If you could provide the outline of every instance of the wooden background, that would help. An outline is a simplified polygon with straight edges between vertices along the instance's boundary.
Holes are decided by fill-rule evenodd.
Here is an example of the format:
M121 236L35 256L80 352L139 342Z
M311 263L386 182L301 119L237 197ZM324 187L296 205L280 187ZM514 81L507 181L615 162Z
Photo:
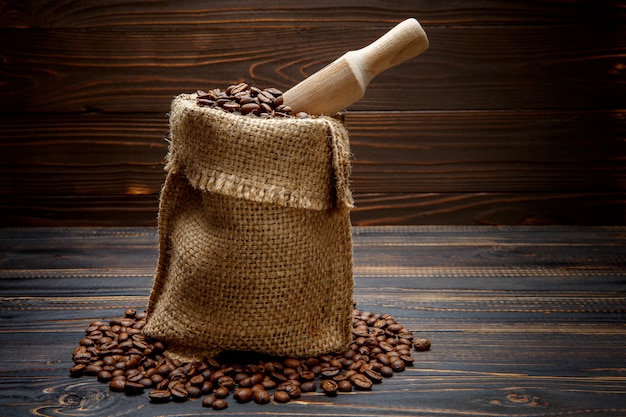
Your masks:
M0 226L153 226L156 222L158 195L163 179L169 104L177 93L224 86L242 80L258 86L288 88L345 52L367 45L404 18L417 17L428 33L432 47L424 54L375 78L363 100L351 107L346 117L354 152L353 183L357 207L351 216L355 225L408 224L531 224L626 225L626 35L626 7L621 0L468 1L386 0L254 1L0 0Z

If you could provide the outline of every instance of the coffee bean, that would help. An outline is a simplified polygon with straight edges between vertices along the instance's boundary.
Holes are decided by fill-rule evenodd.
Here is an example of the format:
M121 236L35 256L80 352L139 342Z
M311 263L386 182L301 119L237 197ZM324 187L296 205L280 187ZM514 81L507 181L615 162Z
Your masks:
M290 401L291 399L290 395L286 392L284 391L276 391L274 394L274 401L278 403L286 403Z
M431 345L430 341L428 339L422 338L420 339L415 339L413 342L413 346L416 351L426 351L430 349Z
M363 390L370 390L372 386L372 383L370 379L365 376L361 374L355 374L350 378L350 382L358 389Z
M300 398L301 394L301 390L299 384L294 381L287 381L282 383L277 386L277 391L283 391L287 392L292 399L295 399Z
M221 386L214 390L214 394L216 397L217 398L222 399L228 397L229 393L230 392L228 388Z
M234 391L233 398L239 403L246 403L251 401L253 397L252 389L248 388L239 388Z
M208 395L202 399L202 406L205 407L212 407L212 404L216 401L216 397L213 395Z
M333 396L337 395L338 388L338 384L333 380L330 379L326 379L321 382L321 387L325 394L329 396Z
M259 104L255 103L251 102L253 103L246 103L242 105L241 105L240 109L241 113L245 115L248 114L260 115L261 108Z
M313 381L304 381L300 386L301 392L314 392L317 390L317 386L315 382Z
M174 401L181 402L186 401L189 396L189 393L182 383L171 385L169 390Z
M109 383L109 387L111 391L117 392L121 392L125 391L125 387L126 383L125 380L115 379ZM143 385L142 388L143 390Z
M208 381L204 381L201 388L202 394L209 394L212 392L213 392L214 387L212 382Z
M103 370L97 374L97 380L100 382L109 382L111 381L113 377L111 373L111 372Z
M129 395L137 395L143 393L145 389L144 385L138 382L133 382L127 381L124 385L124 392L125 392ZM113 383L114 381L110 382Z
M392 377L394 372L393 373L393 369L389 366L382 366L379 371L382 376L386 378Z
M165 390L152 390L148 395L151 402L156 403L165 403L170 401L171 397L171 395L169 391Z
M404 371L406 366L404 361L400 359L395 359L390 365L394 372L402 372Z
M191 385L187 386L186 385L186 389L188 394L188 398L199 398L202 396L202 392L201 388Z
M383 379L383 376L379 373L375 371L372 369L367 369L362 373L375 384L381 383Z
M70 376L74 377L78 377L83 376L86 365L84 364L77 364L71 368L70 371Z
M253 392L253 398L255 403L260 404L265 404L269 403L271 399L270 395L266 390L262 389L259 389Z
M339 393L340 392L351 392L353 388L353 387L352 383L348 380L342 380L337 383Z
M324 378L331 378L337 375L341 372L341 369L335 366L329 366L327 367L322 369L320 373Z
M225 400L221 399L216 399L212 404L212 408L215 410L222 410L227 408L228 407L228 403Z

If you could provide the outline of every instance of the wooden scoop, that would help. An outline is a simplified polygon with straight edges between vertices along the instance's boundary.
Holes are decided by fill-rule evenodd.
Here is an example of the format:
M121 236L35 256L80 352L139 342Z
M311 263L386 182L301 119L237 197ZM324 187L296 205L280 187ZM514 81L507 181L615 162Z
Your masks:
M426 33L416 19L410 18L400 23L380 38L371 44L359 50L350 51L290 89L283 94L284 104L290 106L294 113L305 112L314 115L333 114L344 109L364 96L367 86L374 77L383 71L399 64L424 52L429 45Z

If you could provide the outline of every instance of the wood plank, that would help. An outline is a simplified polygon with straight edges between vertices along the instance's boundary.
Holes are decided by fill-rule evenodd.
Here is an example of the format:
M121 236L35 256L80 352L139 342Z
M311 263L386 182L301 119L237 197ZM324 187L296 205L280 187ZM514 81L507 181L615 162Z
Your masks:
M385 193L367 194L355 193L356 206L351 213L352 224L360 226L399 225L405 224L474 225L478 224L497 225L621 225L626 222L625 201L623 192L613 193L447 193ZM156 226L158 210L158 195L15 195L0 197L0 227L15 226L101 226L105 227Z
M108 0L104 1L86 0L77 3L69 0L57 1L52 5L46 0L32 0L27 3L19 0L6 0L0 13L0 26L23 28L41 27L52 28L84 28L149 29L158 30L175 28L188 25L206 25L228 27L244 26L252 28L270 25L274 27L287 27L299 24L308 27L317 27L341 22L346 27L360 26L364 24L378 25L402 20L408 16L414 16L429 25L481 25L490 24L525 25L529 22L540 24L560 25L582 22L589 24L605 24L623 19L626 14L619 0L607 0L590 3L584 2L566 2L559 0L536 0L530 8L518 3L500 0L492 1L479 0L460 6L454 3L419 0L389 2L384 0L371 0L366 3L356 0L321 0L304 6L299 0L285 0L275 4L260 4L256 1L216 2L209 4L201 0L190 0L180 3L130 1L126 0Z
M499 192L616 192L626 188L626 170L623 161L626 156L626 145L620 134L626 130L626 110L593 111L386 112L351 112L346 115L346 124L350 133L353 158L352 184L358 193ZM0 150L0 172L6 180L0 184L0 194L69 194L154 195L159 193L165 174L162 168L167 150L168 125L164 110L161 114L0 114Z
M600 416L624 414L623 393L626 388L623 315L626 311L624 293L626 231L625 227L363 227L354 229L357 281L355 296L360 307L392 314L418 335L432 339L432 350L415 354L416 364L378 386L370 393L357 392L330 399L318 393L309 394L287 405L272 404L265 406L231 404L223 415L317 415L392 416L417 415L466 416L573 415ZM149 404L144 396L127 396L113 393L92 378L70 379L67 374L71 353L90 320L116 317L128 306L143 306L150 287L151 266L157 247L155 228L0 229L0 358L0 406L7 415L35 414L44 416L73 415L198 415L206 412L197 401L159 405ZM426 286L428 270L439 269ZM125 279L129 277L128 291L123 291ZM101 266L104 258L109 263L108 269Z
M116 30L90 29L0 29L0 54L5 82L1 91L0 111L76 112L87 111L123 112L163 112L175 94L200 88L224 87L243 78L252 84L286 89L349 50L358 48L378 38L384 30L361 25L347 32L342 25L307 29L296 27L282 29L281 42L275 43L275 28L234 28L227 30L210 27L167 32L125 31L123 37ZM624 28L620 26L508 26L426 27L432 45L426 53L412 61L384 72L371 84L363 100L351 106L350 110L513 109L525 108L598 109L626 108L621 66L625 45Z
M626 218L624 192L610 193L561 193L557 192L539 193L528 192L508 193L381 193L363 194L356 192L355 197L356 207L350 212L353 225L368 226L411 224L428 224L449 225L454 224L517 225L622 225Z

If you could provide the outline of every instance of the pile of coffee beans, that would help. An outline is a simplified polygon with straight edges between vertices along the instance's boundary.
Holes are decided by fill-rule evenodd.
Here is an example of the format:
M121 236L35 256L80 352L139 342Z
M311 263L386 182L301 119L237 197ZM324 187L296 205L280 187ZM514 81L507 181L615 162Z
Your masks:
M258 404L285 403L311 392L322 392L330 397L355 390L367 391L413 364L411 350L422 351L430 349L429 339L414 339L411 333L389 315L353 310L353 340L348 350L339 354L331 354L308 358L279 358L249 353L232 353L198 362L184 362L168 359L164 354L167 346L160 341L146 338L141 332L146 320L146 314L129 308L122 317L107 322L101 321L92 322L86 329L86 334L72 354L74 365L70 370L71 377L92 376L101 382L108 384L111 391L122 392L128 395L139 395L147 392L151 402L160 403L202 398L202 406L218 410L227 408L229 397L238 403L254 402Z
M299 112L293 116L292 109L288 106L283 104L283 92L275 88L268 88L262 89L243 83L230 85L224 90L218 89L214 89L207 91L197 90L197 105L223 109L228 112L246 115L251 115L265 117L290 117L295 116L299 118L309 118L308 114L304 112Z

